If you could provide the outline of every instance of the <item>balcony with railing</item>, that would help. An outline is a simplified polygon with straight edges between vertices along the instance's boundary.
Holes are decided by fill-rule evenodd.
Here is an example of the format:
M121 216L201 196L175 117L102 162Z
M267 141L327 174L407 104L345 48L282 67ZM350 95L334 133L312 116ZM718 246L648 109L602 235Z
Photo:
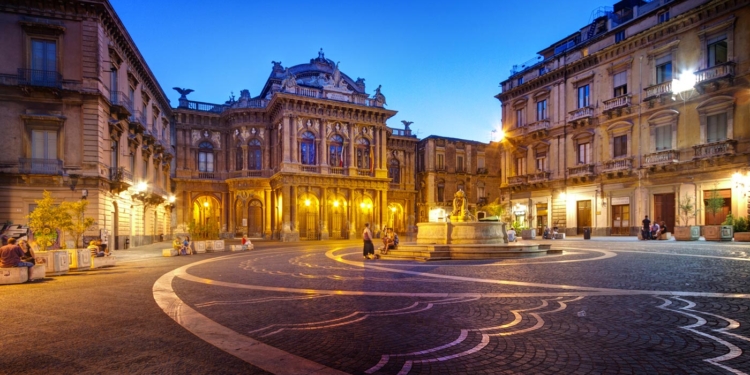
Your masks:
M266 175L265 171L263 170L241 170L237 171L233 171L228 174L232 178L242 178L261 177L265 177Z
M123 183L127 184L132 185L133 179L132 172L127 170L123 167L109 167L110 181L113 182Z
M508 177L508 185L513 186L515 186L522 185L527 183L527 177L526 175L523 175L519 176L512 176Z
M368 177L372 176L372 173L370 169L357 169L357 175L360 176L364 176Z
M59 72L46 70L26 69L18 69L18 84L28 86L44 87L60 89L62 88L62 76Z
M551 172L547 171L542 171L531 174L528 175L528 183L541 183L546 182L550 180Z
M594 115L594 109L591 107L584 107L569 112L568 117L568 122L573 122L586 119L592 118Z
M111 91L110 94L110 102L112 107L112 111L116 112L128 117L133 113L133 107L131 102L129 96L122 92L118 91Z
M621 158L619 159L614 159L604 162L602 168L602 172L608 173L624 171L629 171L633 169L633 158Z
M63 175L62 165L62 161L57 159L46 159L24 158L19 159L19 171L20 173L29 174L52 175Z
M302 172L317 173L321 172L320 171L320 167L316 165L301 165L300 168Z
M147 125L146 114L144 113L140 110L134 110L130 117L129 118L129 122L133 124L137 124L141 125L145 128Z
M645 165L657 165L664 164L675 163L679 162L679 152L675 150L666 150L662 151L657 151L657 152L645 155Z
M700 159L720 156L731 155L735 154L736 150L736 140L724 140L722 141L714 142L706 144L698 145L693 146L695 154L695 158Z
M329 174L339 175L343 175L344 176L348 175L348 168L340 167L330 167L329 170Z
M706 87L707 85L717 83L722 80L726 80L731 83L733 81L735 74L735 63L731 61L695 72L695 85L698 90L702 92Z
M590 176L594 175L594 164L585 164L577 166L568 168L568 173L569 177L581 177Z
M548 120L543 120L530 124L527 128L526 133L528 134L540 131L545 131L549 130L550 126L550 121Z
M486 168L477 168L476 174L483 175L488 174L488 169Z
M663 95L672 94L672 81L665 82L650 86L644 89L645 93L644 101L652 99L659 97Z
M631 105L631 95L622 95L617 97L603 101L604 107L604 111L610 111L627 107Z
M526 134L527 124L523 124L519 126L515 126L505 131L505 137L508 138L512 138L525 135Z

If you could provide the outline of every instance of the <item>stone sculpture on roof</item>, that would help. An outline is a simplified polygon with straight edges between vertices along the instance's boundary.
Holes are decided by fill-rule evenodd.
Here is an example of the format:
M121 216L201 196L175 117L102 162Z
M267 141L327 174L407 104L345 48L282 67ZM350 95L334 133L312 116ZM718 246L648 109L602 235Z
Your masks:
M382 107L383 105L387 105L385 96L380 92L382 85L379 85L375 90L375 94L373 95L373 99L375 99L376 105Z

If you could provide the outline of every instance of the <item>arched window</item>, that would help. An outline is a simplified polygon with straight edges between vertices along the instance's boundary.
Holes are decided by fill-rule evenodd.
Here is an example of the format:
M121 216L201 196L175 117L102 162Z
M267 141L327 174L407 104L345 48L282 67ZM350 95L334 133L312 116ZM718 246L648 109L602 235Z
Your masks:
M356 156L357 168L362 169L370 169L370 142L365 138L359 138L357 142Z
M300 142L300 160L303 165L316 165L315 154L315 135L309 131L302 134Z
M199 144L198 163L198 170L201 172L214 172L214 149L213 145L209 142L202 142Z
M329 141L329 153L328 162L330 166L337 167L344 167L343 146L343 138L339 135L333 135Z
M248 168L251 170L262 170L262 157L261 144L258 139L253 139L249 141L248 148Z
M235 170L242 170L244 169L243 160L243 155L244 153L242 149L242 145L241 144L237 144L236 149L236 160L235 158L236 163Z
M388 173L388 177L392 179L391 183L400 183L400 165L398 160L394 158L391 160L389 164Z

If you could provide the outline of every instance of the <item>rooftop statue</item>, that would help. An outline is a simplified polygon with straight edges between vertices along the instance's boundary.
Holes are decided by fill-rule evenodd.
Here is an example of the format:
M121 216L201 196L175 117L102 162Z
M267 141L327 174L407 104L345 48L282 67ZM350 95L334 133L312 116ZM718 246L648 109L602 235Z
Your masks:
M405 130L409 130L410 129L410 125L413 124L413 121L409 121L404 120L400 121L404 124L405 128Z
M375 94L373 95L373 99L375 99L377 105L382 107L382 106L387 104L386 101L385 96L380 92L382 85L379 85L375 90Z
M186 96L195 90L185 88L173 87L174 91L175 90L182 95L181 96L179 99L183 99L186 100L187 98Z

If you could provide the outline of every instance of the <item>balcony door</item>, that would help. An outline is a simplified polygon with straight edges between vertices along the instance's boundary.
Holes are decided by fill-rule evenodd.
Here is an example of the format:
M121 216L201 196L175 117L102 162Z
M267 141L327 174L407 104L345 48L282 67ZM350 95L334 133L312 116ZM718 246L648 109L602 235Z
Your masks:
M591 227L591 200L587 200L583 201L577 201L577 234L583 234L584 227Z
M31 39L31 70L29 77L32 83L36 85L47 86L54 86L57 80L56 51L56 42L52 40L38 39Z

